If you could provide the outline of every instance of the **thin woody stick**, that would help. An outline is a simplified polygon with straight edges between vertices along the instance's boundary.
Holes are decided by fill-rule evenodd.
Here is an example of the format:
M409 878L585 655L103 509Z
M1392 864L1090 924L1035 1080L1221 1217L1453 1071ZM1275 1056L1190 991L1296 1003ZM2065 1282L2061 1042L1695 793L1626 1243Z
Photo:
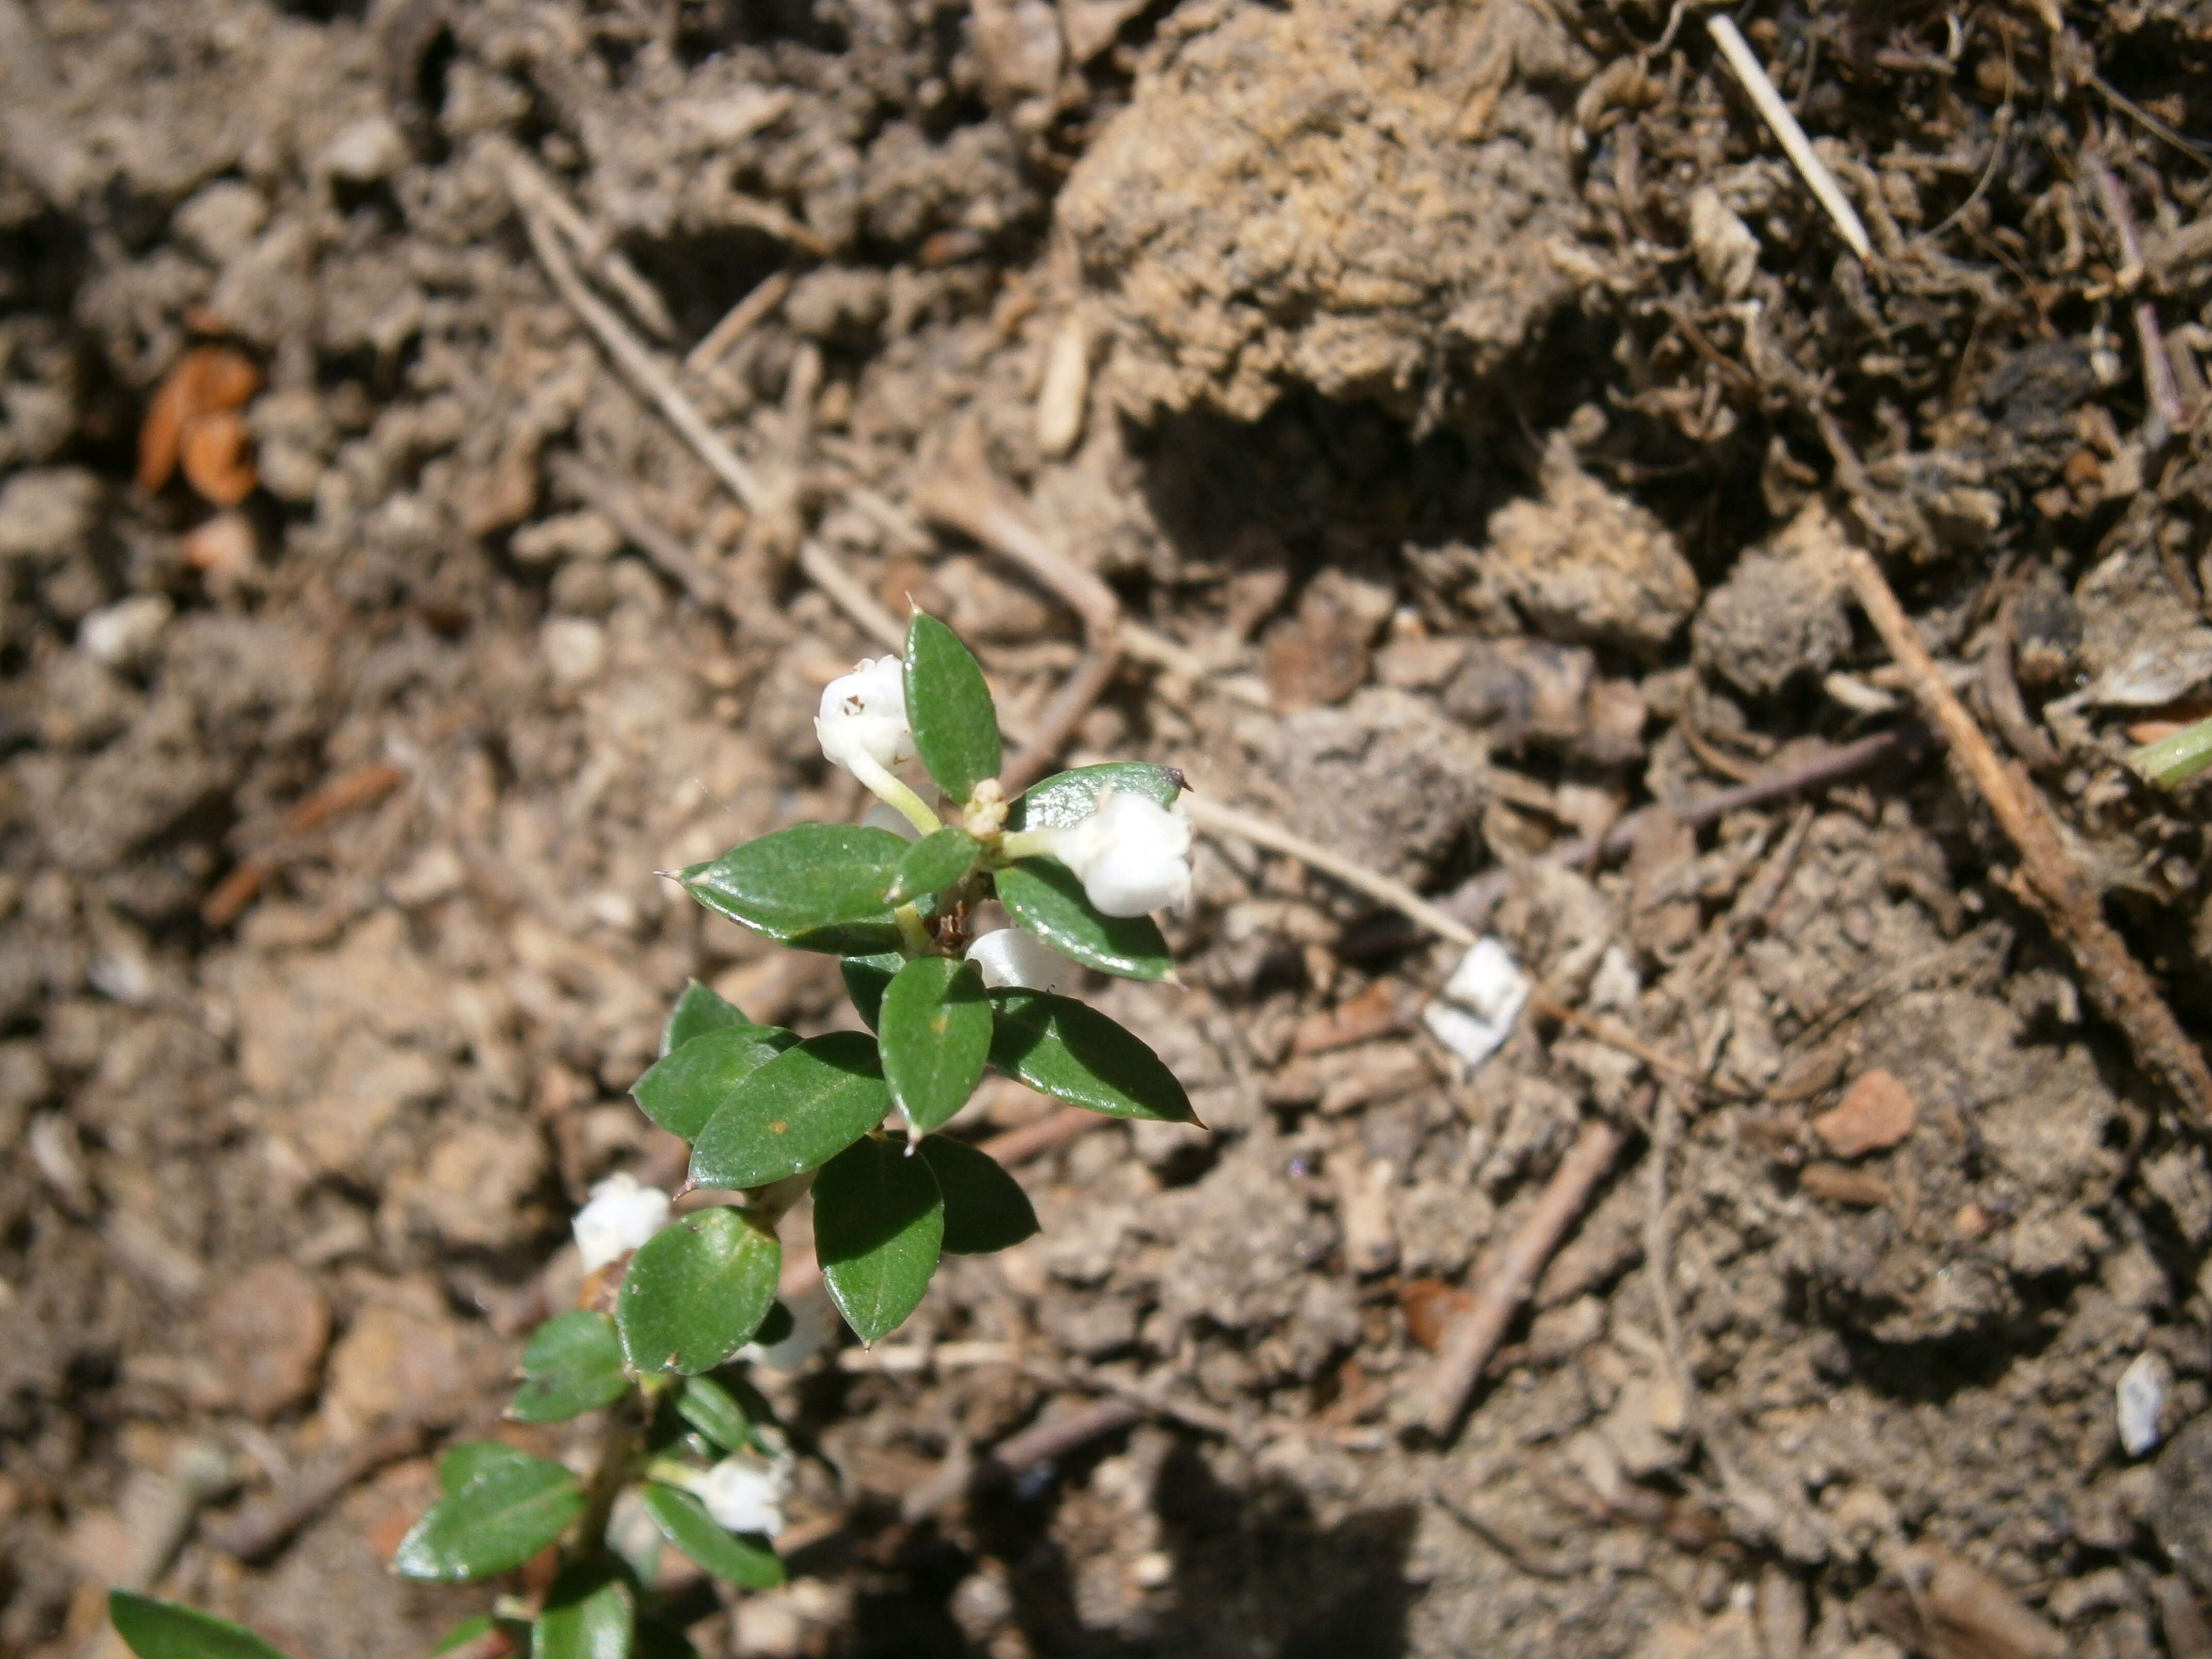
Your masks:
M1747 94L1842 236L1863 263L1871 263L1873 249L1863 222L1826 167L1820 161L1801 125L1785 104L1735 24L1726 15L1714 14L1706 19L1709 33L1744 87Z
M2154 303L2142 284L2145 268L2142 250L2125 191L2101 156L2085 149L2082 161L2101 210L2112 227L2119 246L2123 267L2118 285L2132 289L2131 316L2137 337L2147 401L2168 433L2182 432L2188 426L2188 413L2182 401Z
M510 170L509 185L533 249L553 285L622 370L654 402L702 459L753 514L771 520L782 510L783 497L767 485L709 426L705 418L648 349L637 340L618 317L586 287L536 201L524 174Z
M1597 1182L1612 1164L1625 1139L1620 1130L1603 1118L1588 1120L1534 1205L1507 1243L1471 1305L1446 1326L1431 1370L1422 1427L1439 1443L1451 1438L1486 1364L1575 1218L1580 1215ZM1647 1106L1652 1092L1648 1085L1638 1095Z
M1862 607L1904 672L1908 689L1956 755L2021 858L2022 879L2014 885L2072 954L2094 1004L2126 1033L2137 1061L2170 1089L2197 1126L2212 1125L2212 1068L2176 1020L2155 984L2103 917L2097 888L2067 852L2049 809L2024 773L2003 762L1946 681L1871 556L1854 546L1844 552L1844 568Z

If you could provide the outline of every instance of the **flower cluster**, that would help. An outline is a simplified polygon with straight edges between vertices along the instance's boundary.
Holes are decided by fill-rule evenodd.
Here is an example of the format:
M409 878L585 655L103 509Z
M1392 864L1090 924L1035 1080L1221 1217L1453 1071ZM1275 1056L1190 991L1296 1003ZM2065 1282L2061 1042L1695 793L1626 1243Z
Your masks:
M1091 905L1106 917L1131 918L1185 903L1190 895L1192 830L1187 814L1128 790L1103 791L1091 814L1072 824L1029 832L1019 838L1024 851L1055 856L1076 874ZM910 818L914 816L913 793L889 775L889 767L916 756L906 708L902 659L889 656L859 662L852 672L830 682L823 693L814 727L826 758L858 777L890 805ZM1022 948L1010 942L976 959L988 982L1041 988L1028 974L1053 972L1041 963L1025 973L1002 953ZM994 782L977 793L994 808L1000 797Z

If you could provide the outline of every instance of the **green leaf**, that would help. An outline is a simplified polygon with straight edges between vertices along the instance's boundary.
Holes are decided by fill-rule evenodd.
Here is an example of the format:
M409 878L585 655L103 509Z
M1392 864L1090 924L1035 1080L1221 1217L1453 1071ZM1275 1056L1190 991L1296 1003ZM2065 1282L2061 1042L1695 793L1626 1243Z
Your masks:
M890 907L883 900L909 844L893 832L871 826L807 823L775 831L678 873L688 892L707 907L777 941L797 948L841 954L858 954L895 949L898 939Z
M989 992L995 1018L990 1063L1028 1086L1070 1103L1114 1116L1195 1123L1197 1120L1183 1086L1149 1046L1109 1018L1079 1001L1049 993L1010 988Z
M993 1019L981 974L971 963L940 957L922 957L905 963L881 1000L879 1056L891 1098L916 1136L927 1134L949 1120L964 1104L981 1078L990 1048Z
M402 1539L391 1565L408 1578L467 1582L515 1568L555 1540L584 1508L585 1496L577 1479L560 1464L515 1452L509 1456L483 1457L466 1482L431 1508Z
M739 1010L702 983L690 980L665 1022L659 1053L663 1058L693 1038L718 1029L750 1024Z
M988 1154L967 1144L942 1136L932 1136L921 1142L920 1155L928 1162L945 1200L944 1251L953 1254L986 1254L1009 1248L1039 1231L1039 1223L1028 1196L1012 1176Z
M1156 981L1170 977L1174 968L1160 931L1149 917L1104 917L1091 907L1075 873L1055 859L1032 856L995 872L996 894L1015 921L1070 958L1113 975Z
M617 1296L616 1320L628 1364L639 1371L702 1372L725 1362L750 1339L774 1303L781 1261L780 1244L734 1209L718 1206L678 1218L641 1249L633 1258Z
M884 991L907 959L896 952L875 955L845 957L841 963L841 971L848 997L870 1030L879 1028L879 1010Z
M966 804L978 782L998 776L1002 757L994 705L975 659L947 626L918 611L909 620L904 661L904 685L907 712L917 755L933 778L952 800Z
M750 1024L721 1028L691 1039L655 1063L631 1089L640 1109L656 1124L687 1140L696 1140L708 1121L754 1071L799 1041L795 1032Z
M1098 795L1109 787L1144 794L1164 806L1172 805L1183 785L1183 774L1177 769L1146 763L1122 762L1073 769L1040 781L1011 803L1006 829L1012 830L1066 827L1091 815L1096 809Z
M459 1443L447 1449L438 1461L437 1474L441 1492L448 1497L459 1492L473 1480L499 1466L526 1464L533 1461L530 1454L501 1442L486 1440Z
M432 1650L434 1656L448 1652L487 1634L496 1626L510 1644L509 1651L517 1655L526 1651L531 1639L532 1626L526 1621L501 1618L487 1612L464 1620L447 1630Z
M957 825L943 827L915 842L906 853L885 901L895 905L937 893L959 881L973 868L981 853L981 843L965 830Z
M551 1586L535 1626L531 1659L629 1659L635 1635L635 1606L629 1585L605 1566L580 1562L563 1569Z
M109 1591L108 1607L117 1633L139 1659L287 1659L282 1651L240 1626L188 1607L118 1589Z
M520 1421L539 1423L564 1420L613 1402L629 1386L613 1321L597 1310L575 1309L541 1325L526 1346L520 1362L525 1380L507 1410L507 1417Z
M673 1487L655 1482L643 1486L642 1504L668 1541L708 1573L747 1589L763 1591L784 1582L783 1565L771 1548L748 1537L732 1534L717 1524L697 1498Z
M696 1376L687 1378L676 1399L676 1410L683 1419L714 1444L726 1450L734 1450L750 1443L752 1437L751 1422L742 1405L728 1389L709 1376Z
M872 1135L854 1145L823 1168L814 1187L815 1242L826 1288L847 1322L866 1345L897 1327L920 1302L939 1258L945 1224L944 1204L928 1162L907 1153L909 1146Z
M691 1177L702 1186L750 1190L819 1166L882 1121L891 1104L873 1038L858 1032L833 1032L803 1042L751 1073L697 1136L690 1166Z

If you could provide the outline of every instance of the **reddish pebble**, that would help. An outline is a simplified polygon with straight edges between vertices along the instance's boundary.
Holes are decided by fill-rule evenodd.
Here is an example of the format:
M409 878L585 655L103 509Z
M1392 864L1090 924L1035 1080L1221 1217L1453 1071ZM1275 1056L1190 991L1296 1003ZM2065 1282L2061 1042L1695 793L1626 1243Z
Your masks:
M1849 1158L1895 1146L1911 1133L1917 1118L1915 1102L1901 1083L1886 1070L1877 1069L1863 1073L1850 1085L1838 1105L1814 1120L1811 1127L1829 1151L1837 1157Z

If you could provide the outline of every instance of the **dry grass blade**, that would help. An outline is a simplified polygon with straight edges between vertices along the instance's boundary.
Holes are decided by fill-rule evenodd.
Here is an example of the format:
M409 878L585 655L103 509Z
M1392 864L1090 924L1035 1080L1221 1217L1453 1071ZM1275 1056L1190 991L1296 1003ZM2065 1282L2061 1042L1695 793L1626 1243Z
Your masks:
M1708 16L1706 27L1759 112L1824 210L1862 262L1870 262L1874 252L1863 222L1827 167L1820 161L1801 125L1785 104L1735 24L1727 15Z

